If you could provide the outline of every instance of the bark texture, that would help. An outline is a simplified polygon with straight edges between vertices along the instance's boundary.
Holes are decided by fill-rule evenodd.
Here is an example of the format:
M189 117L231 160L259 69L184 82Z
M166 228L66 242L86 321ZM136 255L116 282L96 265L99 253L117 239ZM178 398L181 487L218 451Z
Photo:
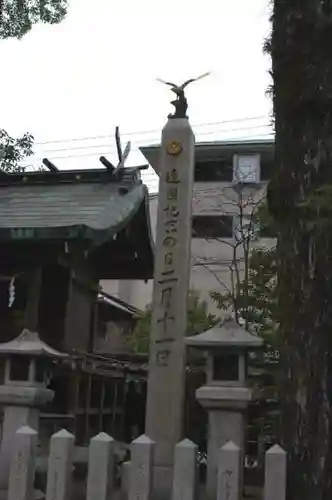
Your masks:
M289 452L289 500L332 500L332 494L332 186L332 2L324 0L273 0L272 33L269 49L272 56L273 92L276 133L276 171L268 191L268 205L278 224L278 287L282 377L281 384L282 415L281 430L283 445Z

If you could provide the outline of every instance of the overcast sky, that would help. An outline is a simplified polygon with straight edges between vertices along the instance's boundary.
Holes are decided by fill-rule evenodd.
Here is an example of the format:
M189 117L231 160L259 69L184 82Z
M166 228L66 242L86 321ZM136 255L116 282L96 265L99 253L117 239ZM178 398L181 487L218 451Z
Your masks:
M156 81L157 77L181 83L185 79L209 71L213 74L188 88L189 113L198 141L228 138L266 137L270 120L271 104L265 93L270 82L268 72L270 61L262 52L263 41L269 32L269 0L148 0L70 0L67 19L58 26L38 25L20 41L14 40L0 41L0 59L2 63L0 125L14 136L29 131L35 136L35 163L40 163L40 158L47 156L61 168L70 168L99 166L98 157L103 154L116 161L113 134L116 125L120 125L123 141L132 140L130 164L143 161L137 151L139 146L157 142L163 125L170 110L171 92ZM153 178L150 172L145 179L152 185Z

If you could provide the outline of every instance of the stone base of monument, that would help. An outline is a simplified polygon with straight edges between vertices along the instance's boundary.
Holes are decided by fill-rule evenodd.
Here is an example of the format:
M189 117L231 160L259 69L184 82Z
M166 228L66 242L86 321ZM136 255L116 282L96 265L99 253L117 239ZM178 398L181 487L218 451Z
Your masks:
M173 471L171 467L164 467L155 465L153 468L153 491L152 498L156 500L168 500L171 498L172 486ZM129 483L130 473L130 462L126 462L122 464L121 475L121 500L128 500Z
M155 465L153 468L153 493L152 498L158 500L169 500L172 496L173 467L159 466Z

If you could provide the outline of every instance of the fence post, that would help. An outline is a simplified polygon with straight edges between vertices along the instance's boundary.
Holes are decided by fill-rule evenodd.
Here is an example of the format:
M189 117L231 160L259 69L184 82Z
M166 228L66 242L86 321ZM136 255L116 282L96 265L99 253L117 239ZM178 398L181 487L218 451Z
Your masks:
M114 462L114 452L113 445L114 441L112 437L102 432L90 440L89 451L88 473L87 486L87 500L106 500L111 492L113 488Z
M196 496L196 490L197 484L196 480L197 464L197 446L187 438L176 445L175 450L175 454L173 478L173 487L172 500L193 500Z
M155 443L151 439L144 435L143 435L132 442L131 449L131 458L129 476L129 491L128 500L150 500L152 488L152 469Z
M241 462L241 450L234 442L230 441L220 448L219 454L218 467L217 496L217 500L240 500L242 471L241 470L242 465Z
M46 500L69 500L71 492L71 483L72 467L74 443L74 436L66 430L64 429L58 432L51 437L50 451L48 465Z
M14 442L14 447L10 469L9 481L8 500L34 500L34 486L35 464L37 441L37 432L27 426L23 426L16 431Z
M286 489L287 467L287 453L278 445L274 445L265 453L265 471L264 494L264 500L286 500Z
M127 500L128 498L129 487L130 477L130 461L129 461L122 463L121 472L121 500Z

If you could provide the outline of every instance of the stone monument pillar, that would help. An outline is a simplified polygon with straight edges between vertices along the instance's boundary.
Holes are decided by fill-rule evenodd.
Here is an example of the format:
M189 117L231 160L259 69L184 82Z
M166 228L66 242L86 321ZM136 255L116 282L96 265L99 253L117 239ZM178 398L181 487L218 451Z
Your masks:
M194 136L187 117L185 116L186 104L184 96L180 96L174 103L177 112L170 117L162 132L160 180L159 188L153 302L146 415L146 435L156 443L155 452L154 477L155 493L157 498L170 497L175 446L182 438L183 416L185 385L185 344L184 340L187 324L187 302L190 274L192 197L194 174Z
M251 389L247 385L247 352L262 346L262 339L251 334L242 328L233 319L227 319L222 324L196 336L187 337L186 342L188 346L197 348L207 351L207 383L196 391L196 399L208 412L207 485L207 500L215 500L217 491L217 471L219 451L227 442L231 441L239 447L243 457L246 418L245 420L245 412L252 397Z
M7 493L10 464L13 448L13 441L17 430L23 426L28 426L38 432L39 428L39 407L53 399L53 391L46 388L52 364L52 359L67 356L53 349L39 339L38 334L24 329L19 337L9 342L0 344L0 356L4 363L4 383L0 387L0 403L4 408L4 412L0 450L0 500L7 497Z

